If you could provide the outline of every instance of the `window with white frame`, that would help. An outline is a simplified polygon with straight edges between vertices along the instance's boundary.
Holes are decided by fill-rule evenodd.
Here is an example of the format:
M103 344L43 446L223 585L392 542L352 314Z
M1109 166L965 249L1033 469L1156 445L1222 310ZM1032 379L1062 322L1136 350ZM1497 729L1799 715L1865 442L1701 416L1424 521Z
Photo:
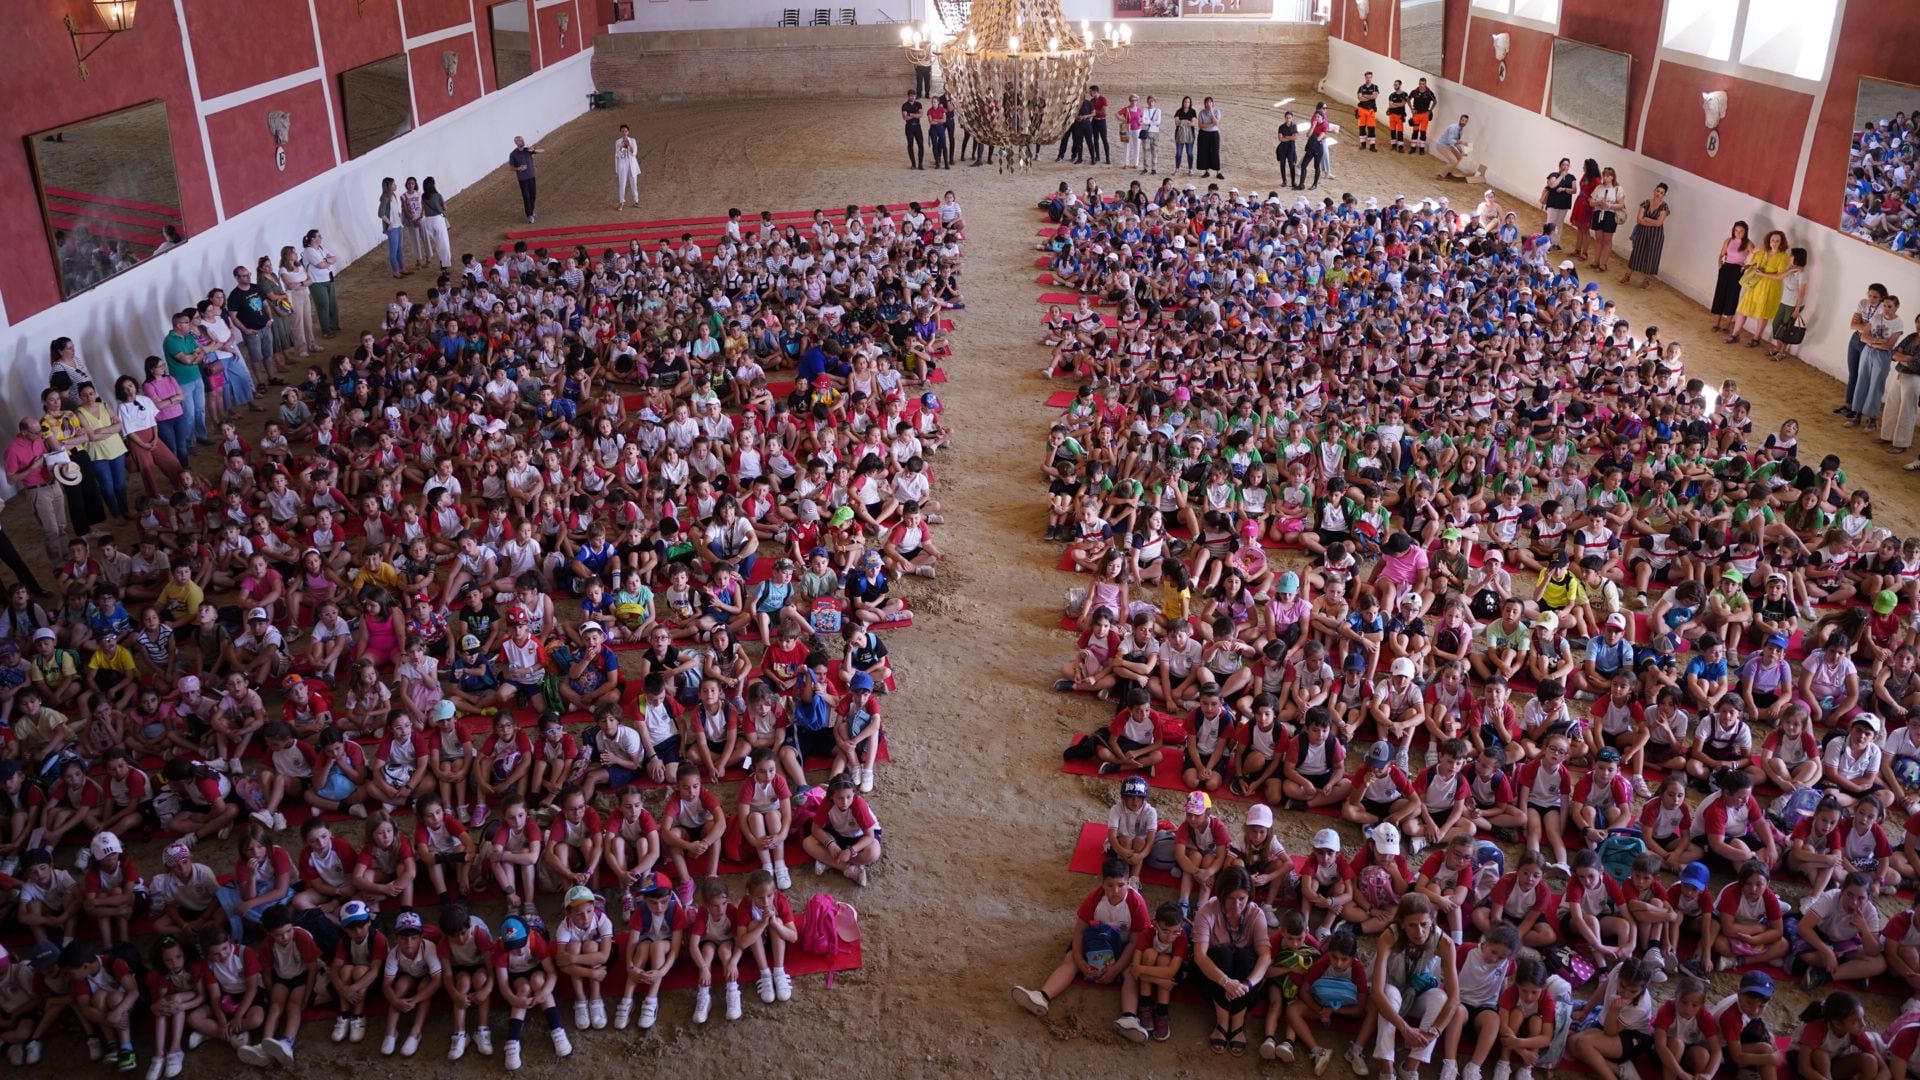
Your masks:
M1471 6L1476 9L1491 11L1503 14L1511 14L1512 0L1472 0Z
M1476 9L1528 20L1552 24L1557 27L1560 14L1561 0L1472 0L1471 6Z
M1730 60L1740 0L1668 0L1662 44L1665 48L1722 61Z
M1808 80L1819 80L1824 74L1837 12L1838 0L1748 0L1747 15L1741 38L1740 63Z

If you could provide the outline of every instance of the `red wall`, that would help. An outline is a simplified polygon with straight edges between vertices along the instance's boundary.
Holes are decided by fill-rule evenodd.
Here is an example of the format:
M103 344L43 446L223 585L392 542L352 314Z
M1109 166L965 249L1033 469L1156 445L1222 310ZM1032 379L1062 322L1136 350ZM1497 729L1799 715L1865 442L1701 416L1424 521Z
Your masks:
M1470 12L1470 0L1444 0L1445 18L1443 29L1444 42L1443 55L1444 72L1443 77L1450 80L1458 80L1462 53L1465 46L1466 28Z
M1465 85L1531 111L1541 111L1547 89L1554 36L1541 31L1476 16L1467 31ZM1497 32L1511 35L1505 80L1499 77L1499 62L1495 58L1492 37ZM1436 122L1449 111L1443 104Z
M1562 0L1561 38L1631 54L1627 109L1628 125L1627 138L1630 145L1637 143L1637 130L1657 48L1664 0Z
M9 61L0 68L0 99L8 105L0 122L0 251L0 294L9 320L17 322L61 300L29 158L28 136L156 99L167 105L185 231L191 236L216 226L215 176L225 216L232 216L331 168L344 158L344 147L331 145L321 82L313 81L207 115L207 137L215 167L210 176L198 120L202 103L321 65L338 108L339 73L405 51L404 40L472 23L472 31L412 48L408 59L415 78L416 127L495 90L486 17L489 0L314 0L320 28L317 41L308 0L179 0L185 27L172 0L149 0L138 7L135 29L111 38L89 62L90 79L79 78L61 16L71 12L82 30L100 26L85 0L16 0L8 5ZM578 53L609 21L612 4L598 0L571 0L563 5L538 10L546 49L533 57L536 68ZM279 108L293 115L286 171L276 169L265 114ZM440 53L449 48L462 55L454 95L447 95ZM556 16L563 6L572 18L564 50L559 46ZM200 98L189 85L184 41L191 40ZM524 0L532 17L535 0Z
M1848 4L1839 32L1833 68L1819 116L1798 212L1810 220L1833 227L1839 227L1842 191L1860 79L1864 76L1920 85L1920 50L1914 47L1920 39L1920 6L1909 4L1877 5Z
M1341 39L1380 54L1398 57L1398 36L1394 21L1398 6L1398 0L1371 0L1366 30L1362 29L1362 22L1355 0L1339 0L1344 11L1331 22L1338 28Z
M1644 155L1784 207L1790 202L1795 170L1790 166L1813 106L1810 95L1663 61L1648 115L1679 122L1649 122L1640 149ZM1708 157L1700 95L1710 90L1727 90L1730 100L1728 115L1718 126L1721 138L1718 156ZM1837 185L1840 172L1832 172ZM1809 177L1819 176L1817 166Z

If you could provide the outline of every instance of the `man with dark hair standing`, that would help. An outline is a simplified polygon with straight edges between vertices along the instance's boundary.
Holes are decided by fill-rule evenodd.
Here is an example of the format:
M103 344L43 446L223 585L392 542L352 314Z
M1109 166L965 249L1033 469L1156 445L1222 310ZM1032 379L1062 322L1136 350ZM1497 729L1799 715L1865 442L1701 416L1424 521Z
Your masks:
M921 119L923 108L919 99L919 91L911 91L908 98L901 107L901 117L904 125L906 142L911 169L924 169L925 141Z
M1097 85L1090 85L1088 93L1092 111L1087 142L1088 164L1103 163L1108 166L1112 165L1108 129L1108 118L1109 102Z
M1416 87L1408 97L1412 113L1410 140L1410 153L1423 155L1427 153L1427 133L1437 100L1435 93L1430 89L1426 77L1418 79Z
M521 191L525 215L529 224L536 222L536 174L533 155L543 152L540 148L528 146L523 136L516 136L514 140L515 149L509 153L509 164L513 170Z
M1402 81L1395 79L1388 97L1388 122L1391 144L1390 149L1397 153L1405 153L1405 133L1409 95L1402 87Z
M1377 119L1379 88L1373 79L1373 72L1364 72L1363 83L1358 87L1356 109L1357 119L1358 149L1377 153Z

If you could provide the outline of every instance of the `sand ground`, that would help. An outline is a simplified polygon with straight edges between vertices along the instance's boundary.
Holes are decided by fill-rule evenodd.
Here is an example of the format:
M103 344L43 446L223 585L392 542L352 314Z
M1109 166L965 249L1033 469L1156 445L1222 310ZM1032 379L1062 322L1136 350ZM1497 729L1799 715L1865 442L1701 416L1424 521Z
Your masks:
M1045 688L1072 645L1056 624L1069 577L1052 567L1058 550L1044 542L1038 447L1053 414L1040 403L1056 385L1042 381L1034 263L1036 196L1063 179L1079 186L1088 173L1046 163L1028 175L1004 177L987 168L924 173L907 170L894 109L871 100L625 106L588 115L546 138L540 166L542 226L615 221L610 144L619 123L631 124L642 148L643 219L891 201L957 191L967 218L966 311L957 314L952 379L943 393L957 448L935 462L946 519L938 540L950 554L937 581L912 583L918 627L889 637L903 692L886 703L893 758L871 799L887 831L888 853L865 891L826 885L862 909L866 965L827 990L818 979L801 980L791 1006L748 1005L744 1021L692 1029L686 997L668 1001L653 1033L592 1033L578 1039L574 1071L669 1064L683 1075L716 1075L747 1063L785 1075L1095 1074L1123 1070L1170 1076L1264 1069L1256 1058L1236 1062L1208 1054L1200 1010L1176 1009L1172 1042L1135 1048L1111 1030L1118 997L1076 990L1042 1024L1008 1003L1009 984L1037 985L1063 954L1074 906L1096 882L1065 869L1081 821L1104 819L1114 785L1061 775L1058 753L1069 737L1106 719L1098 703L1054 695ZM1762 433L1791 413L1800 416L1806 445L1842 453L1854 482L1874 490L1881 519L1907 533L1918 519L1896 459L1828 415L1841 390L1829 377L1708 341L1705 311L1659 286L1621 299L1636 328L1655 322L1688 344L1689 368L1707 379L1738 376ZM1343 144L1322 193L1417 197L1441 190L1470 207L1480 191L1434 183L1428 160L1359 154ZM371 1044L342 1052L313 1029L302 1048L303 1069L377 1077L485 1071L498 1063L445 1063L445 1023L434 1022L419 1059L380 1059ZM1225 96L1228 184L1264 189L1272 183L1273 91ZM452 200L454 251L488 252L518 220L518 190L504 169ZM394 285L379 252L360 259L342 280L346 329L374 324ZM529 1035L528 1069L552 1067L544 1038ZM222 1054L202 1053L192 1063L197 1075L220 1075ZM1283 838L1303 851L1307 829L1283 820ZM1098 172L1108 189L1123 188L1130 175L1117 167ZM33 535L21 505L8 520L17 537ZM1307 1076L1303 1066L1264 1066L1272 1075ZM418 299L430 282L418 273L404 283ZM1155 792L1163 816L1175 810L1171 795ZM1668 260L1709 256L1676 249Z

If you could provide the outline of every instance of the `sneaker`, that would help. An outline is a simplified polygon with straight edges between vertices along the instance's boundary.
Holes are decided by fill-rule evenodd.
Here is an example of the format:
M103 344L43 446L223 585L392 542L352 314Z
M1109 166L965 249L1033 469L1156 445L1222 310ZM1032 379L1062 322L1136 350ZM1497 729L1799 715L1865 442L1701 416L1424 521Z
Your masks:
M1310 1057L1313 1072L1315 1076L1323 1075L1332 1060L1333 1054L1331 1050L1325 1047L1318 1047L1311 1052Z
M1630 782L1635 795L1642 800L1652 798L1653 794L1643 775L1636 774Z
M865 865L859 865L854 868L853 879L856 885L861 888L866 888L869 883L869 868Z
M365 803L356 803L347 807L346 811L348 815L357 819L365 819L368 815L368 811Z
M590 1025L591 1021L590 1008L587 1001L582 1000L575 1003L573 1010L574 1027L578 1030L586 1030Z
M1673 959L1666 956L1659 946L1650 946L1642 958L1662 971L1671 974L1677 966Z
M454 808L453 813L454 819L463 824L469 823L468 809L466 806L459 806Z
M507 1071L518 1071L522 1065L521 1044L519 1040L508 1040L504 1048L504 1060Z
M1345 1053L1347 1061L1356 1076L1366 1077L1371 1074L1363 1048L1357 1043L1350 1043Z
M244 1044L236 1047L236 1058L243 1064L259 1068L264 1068L268 1066L269 1060L258 1044Z
M88 848L83 847L77 853L74 860L73 867L76 872L83 872L87 870L91 863L91 854Z
M626 1030L631 1022L633 1003L630 998L622 998L616 1005L613 1018L613 1026L615 1030Z
M1270 1037L1261 1045L1261 1055L1263 1059L1290 1063L1296 1060L1296 1051L1291 1040L1282 1040L1277 1042Z
M341 1014L336 1020L332 1028L331 1041L337 1043L345 1041L349 1030L349 1017Z
M775 1000L781 1002L789 1001L792 997L792 982L790 977L784 970L776 969L773 973Z
M1414 836L1410 842L1413 856L1418 856L1430 846L1429 841L1423 836Z
M729 1021L738 1021L742 1015L742 996L739 984L735 982L729 982L725 989L725 1018Z
M9 1064L18 1067L24 1065L24 1044L13 1044L7 1048L6 1057Z
M1804 983L1808 990L1816 990L1833 980L1831 974L1823 968L1812 966L1808 966L1804 976Z
M350 1024L349 1041L353 1043L359 1043L364 1039L366 1032L366 1019L361 1016L354 1016Z
M294 1063L294 1048L291 1040L280 1038L270 1038L263 1041L263 1049L266 1055L275 1063L283 1067L291 1067Z
M1522 1066L1516 1070L1514 1075L1513 1080L1533 1080L1533 1075L1531 1067L1527 1066Z
M1429 748L1425 753L1423 757L1423 768L1430 768L1436 765L1438 760L1438 751L1434 748Z
M646 997L641 1004L638 1026L642 1030L647 1030L653 1027L657 1019L658 1005L658 999L653 997Z
M1165 1006L1156 1006L1153 1011L1152 1020L1152 1037L1154 1041L1164 1042L1169 1041L1171 1033L1169 1012Z
M114 1056L115 1064L118 1071L123 1072L129 1072L136 1071L138 1066L138 1058L136 1052L130 1048L121 1048Z
M1512 1080L1513 1066L1509 1061L1501 1061L1495 1067L1493 1074L1492 1080Z
M1640 1076L1636 1067L1630 1062L1621 1062L1617 1067L1618 1080L1640 1080Z
M105 1054L105 1046L102 1040L96 1036L90 1036L86 1041L86 1046L89 1062L99 1062Z
M574 1051L569 1037L563 1026L554 1026L550 1032L553 1046L556 1056L563 1059L571 1056Z
M1735 961L1733 957L1727 956L1723 956L1716 959L1714 970L1718 972L1731 971L1735 966Z
M862 793L870 793L874 785L874 768L870 764L860 768L859 789Z
M711 1005L711 994L709 988L703 987L697 989L695 1002L693 1010L693 1023L702 1024L706 1023L709 1016Z
M777 888L783 891L790 889L792 883L789 869L784 862L774 862L773 871Z
M761 971L756 983L757 994L763 1003L771 1003L775 1002L774 983L771 970Z
M451 1038L448 1057L448 1061L459 1061L464 1055L469 1045L469 1035L464 1031L458 1031L453 1033Z
M1053 685L1054 690L1060 692L1072 691L1074 684L1074 680L1066 678L1056 679Z
M1459 1080L1459 1067L1457 1061L1453 1059L1448 1059L1443 1062L1440 1069L1439 1080Z
M1124 767L1116 762L1104 762L1097 768L1098 775L1104 776L1117 775L1124 771Z
M1012 1001L1036 1016L1044 1017L1049 1013L1050 1001L1043 992L1016 986L1011 989Z
M1570 881L1570 867L1564 862L1549 862L1547 866L1547 876L1563 883Z
M1469 1062L1461 1071L1462 1080L1481 1080L1482 1076L1482 1068L1478 1063Z
M402 1043L400 1047L400 1054L404 1057L411 1057L415 1055L419 1046L419 1041L418 1037L410 1034Z
M42 1051L42 1045L39 1040L29 1040L25 1048L24 1058L26 1064L30 1066L38 1064L41 1059Z
M1151 1032L1140 1020L1137 1016L1129 1015L1117 1019L1114 1023L1115 1028L1126 1038L1135 1043L1144 1043L1150 1038Z
M198 1032L189 1030L187 1033L185 1045L186 1049L190 1051L196 1049L206 1041L204 1037Z
M490 1028L482 1023L477 1029L474 1035L474 1048L483 1056L491 1056L493 1052L493 1047Z
M591 1002L590 1008L592 1027L597 1030L604 1030L608 1025L608 1019L604 999L596 999Z
M184 1068L184 1053L180 1051L174 1051L166 1056L166 1061L163 1076L167 1078L179 1077L182 1073Z
M235 757L228 760L230 774L237 777L245 775L245 767L241 759Z

